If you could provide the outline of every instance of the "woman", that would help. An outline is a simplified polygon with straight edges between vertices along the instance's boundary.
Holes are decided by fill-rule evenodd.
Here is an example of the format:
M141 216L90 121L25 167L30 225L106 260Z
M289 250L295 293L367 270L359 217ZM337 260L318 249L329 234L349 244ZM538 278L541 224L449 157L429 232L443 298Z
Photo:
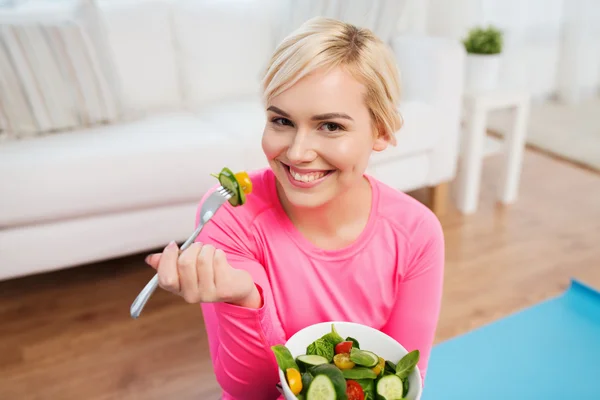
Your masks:
M223 206L203 230L196 243L180 254L174 242L161 253L149 256L146 261L157 270L161 287L183 297L188 303L201 303L216 377L222 388L224 399L274 399L278 397L278 369L270 346L286 341L292 334L311 324L331 320L353 321L377 328L394 338L410 350L419 349L421 353L419 367L424 379L440 308L444 262L443 234L437 218L419 202L365 174L371 152L383 150L394 141L402 122L398 113L399 80L393 56L388 48L369 31L331 19L317 18L307 22L282 42L273 55L264 80L264 99L267 118L262 143L270 168L250 173L254 188L242 207Z

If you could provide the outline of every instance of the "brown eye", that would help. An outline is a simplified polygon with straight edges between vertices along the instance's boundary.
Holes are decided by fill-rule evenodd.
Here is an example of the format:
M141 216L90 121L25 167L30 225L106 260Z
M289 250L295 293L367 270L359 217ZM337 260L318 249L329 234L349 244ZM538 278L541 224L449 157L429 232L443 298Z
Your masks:
M335 123L332 123L328 122L330 123L325 123L323 126L326 131L328 131L333 132L338 130L341 129L340 125L339 125Z
M280 117L278 117L273 119L272 118L272 122L277 125L291 126L293 125L291 121L289 119Z

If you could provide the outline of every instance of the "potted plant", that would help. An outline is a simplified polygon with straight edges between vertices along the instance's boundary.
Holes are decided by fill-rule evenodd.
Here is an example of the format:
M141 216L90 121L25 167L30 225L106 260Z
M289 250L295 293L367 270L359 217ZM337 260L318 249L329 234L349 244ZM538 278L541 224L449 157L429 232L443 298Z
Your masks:
M493 26L488 26L487 28L479 27L472 28L462 42L465 47L467 54L466 66L465 87L467 91L473 92L494 90L497 86L499 77L501 56L503 45L503 34L500 30Z

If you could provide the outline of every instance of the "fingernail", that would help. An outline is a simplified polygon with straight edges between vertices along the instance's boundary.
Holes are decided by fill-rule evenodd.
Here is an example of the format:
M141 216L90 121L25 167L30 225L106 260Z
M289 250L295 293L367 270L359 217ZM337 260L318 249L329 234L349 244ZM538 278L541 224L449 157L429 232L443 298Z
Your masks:
M149 264L150 256L148 256L150 255L146 256L144 260L145 262L145 263Z
M171 249L177 246L175 241L171 241L167 246L167 248Z

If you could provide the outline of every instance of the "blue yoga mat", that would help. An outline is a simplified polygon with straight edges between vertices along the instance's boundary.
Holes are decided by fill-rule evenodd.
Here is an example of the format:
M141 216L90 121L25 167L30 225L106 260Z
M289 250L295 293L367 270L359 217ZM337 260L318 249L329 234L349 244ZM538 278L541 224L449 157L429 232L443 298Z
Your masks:
M600 400L600 292L572 278L569 289L561 295L458 337L434 346L431 355L422 400L596 400Z

